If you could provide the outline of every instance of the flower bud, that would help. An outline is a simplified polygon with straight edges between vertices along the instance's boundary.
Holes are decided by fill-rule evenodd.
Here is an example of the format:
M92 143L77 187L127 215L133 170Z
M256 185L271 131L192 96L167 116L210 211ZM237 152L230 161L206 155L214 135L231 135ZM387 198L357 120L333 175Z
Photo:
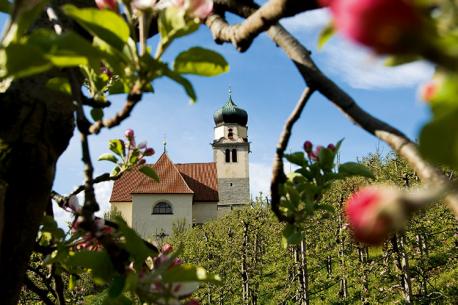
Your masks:
M304 151L308 153L312 152L313 148L313 146L312 142L307 140L308 141L305 141L303 145Z
M124 134L127 139L130 139L134 137L134 131L131 129L127 129Z
M143 149L147 148L147 142L145 141L143 141L141 142L137 145L138 150L139 149Z
M138 165L144 165L146 162L146 160L144 159L142 159L138 161Z
M379 245L385 241L391 232L402 224L405 218L405 212L401 200L401 195L400 191L391 187L381 186L369 186L362 188L352 195L347 201L345 207L345 214L351 230L355 239L369 245Z
M198 18L201 20L203 20L211 14L213 7L213 1L211 0L175 0L176 5L181 8L185 10L188 15L192 17Z
M113 11L117 11L118 9L118 5L116 0L95 0L95 2L98 8L101 9L108 9Z
M334 0L332 1L321 1L325 5L329 5L334 18L335 27L349 38L354 41L372 48L378 53L383 53L400 54L418 50L418 43L421 43L423 21L421 15L416 7L414 0Z
M152 10L157 1L158 0L133 0L131 4L133 8L137 10L142 11Z
M185 302L185 305L200 305L200 304L197 300L193 299L189 300L186 304Z
M154 155L155 151L153 148L149 148L145 149L145 150L143 154L145 156L150 156Z
M173 250L173 249L172 245L171 245L167 243L165 243L161 248L160 252L164 254L168 254L172 252Z
M331 150L333 152L337 151L336 150L336 146L335 145L331 143L332 144L328 144L327 149Z

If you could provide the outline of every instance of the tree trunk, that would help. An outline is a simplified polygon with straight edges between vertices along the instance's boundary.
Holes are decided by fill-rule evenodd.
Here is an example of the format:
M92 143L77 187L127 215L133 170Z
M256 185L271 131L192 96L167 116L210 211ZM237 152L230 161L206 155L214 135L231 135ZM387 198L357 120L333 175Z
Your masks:
M0 272L3 276L8 275L8 279L0 288L0 299L4 305L17 304L19 292L23 282L27 264L30 256L39 226L49 200L50 193L54 178L57 159L66 148L73 133L73 105L69 98L46 88L47 77L43 75L18 81L12 84L8 91L0 95L0 183L3 187L3 191L0 188L0 200L3 192L4 198L0 212L0 226L3 230L0 239Z
M339 282L340 289L339 290L339 297L345 300L348 296L348 289L346 273L345 249L345 240L343 224L343 218L342 213L338 213L338 228L337 235L338 253L340 268L340 272L341 274ZM341 196L339 203L341 212L343 210L343 206L344 198Z
M248 227L249 227L248 223L247 223L243 221L243 233L242 254L241 272L242 282L242 296L243 304L248 305L249 305L249 280L247 266L247 258L248 236Z
M362 275L361 280L362 278L362 284L361 303L364 305L369 304L368 298L369 296L369 286L367 270L368 256L368 248L363 246L359 246L358 248L359 260L361 265Z
M300 244L296 246L296 253L295 260L298 267L299 294L299 298L298 303L302 305L310 305L308 286L308 270L306 241L305 238L300 242Z
M393 250L396 254L396 265L400 272L400 283L404 293L404 300L406 304L412 304L412 295L411 280L410 275L408 258L404 250L405 236L403 235L398 239L396 235L391 239L392 247L393 245Z

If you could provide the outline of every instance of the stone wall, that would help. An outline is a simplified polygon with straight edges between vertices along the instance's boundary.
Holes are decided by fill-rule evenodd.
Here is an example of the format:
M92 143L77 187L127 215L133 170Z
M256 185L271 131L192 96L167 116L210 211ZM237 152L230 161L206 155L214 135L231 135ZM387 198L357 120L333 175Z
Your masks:
M218 184L219 202L218 207L228 206L233 205L242 205L249 204L250 200L249 179L247 178L218 178Z

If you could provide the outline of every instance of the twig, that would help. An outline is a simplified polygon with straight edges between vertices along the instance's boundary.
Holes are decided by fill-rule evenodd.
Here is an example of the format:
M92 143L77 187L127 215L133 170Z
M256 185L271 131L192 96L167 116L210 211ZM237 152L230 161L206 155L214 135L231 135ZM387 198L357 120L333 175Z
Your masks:
M294 217L289 217L282 214L279 208L280 204L280 194L279 189L281 183L285 182L286 179L283 167L283 157L290 138L293 126L299 118L304 108L314 91L314 89L306 88L303 92L294 109L285 123L283 130L278 142L273 164L271 184L271 208L279 220L290 223L294 223Z
M112 128L121 124L125 119L129 117L134 108L139 101L141 101L142 95L141 90L142 86L140 82L137 82L133 87L129 94L125 103L123 107L120 111L115 114L115 116L109 119L101 120L97 121L89 127L89 132L92 134L98 134L102 128Z

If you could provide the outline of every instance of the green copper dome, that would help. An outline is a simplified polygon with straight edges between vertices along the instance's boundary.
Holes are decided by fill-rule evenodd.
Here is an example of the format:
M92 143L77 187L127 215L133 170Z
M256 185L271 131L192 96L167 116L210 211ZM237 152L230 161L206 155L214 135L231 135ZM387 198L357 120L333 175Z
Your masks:
M229 94L229 98L225 105L214 113L214 121L216 125L224 123L234 123L238 124L242 126L246 126L248 119L248 115L246 111L238 107L232 100L231 94Z

